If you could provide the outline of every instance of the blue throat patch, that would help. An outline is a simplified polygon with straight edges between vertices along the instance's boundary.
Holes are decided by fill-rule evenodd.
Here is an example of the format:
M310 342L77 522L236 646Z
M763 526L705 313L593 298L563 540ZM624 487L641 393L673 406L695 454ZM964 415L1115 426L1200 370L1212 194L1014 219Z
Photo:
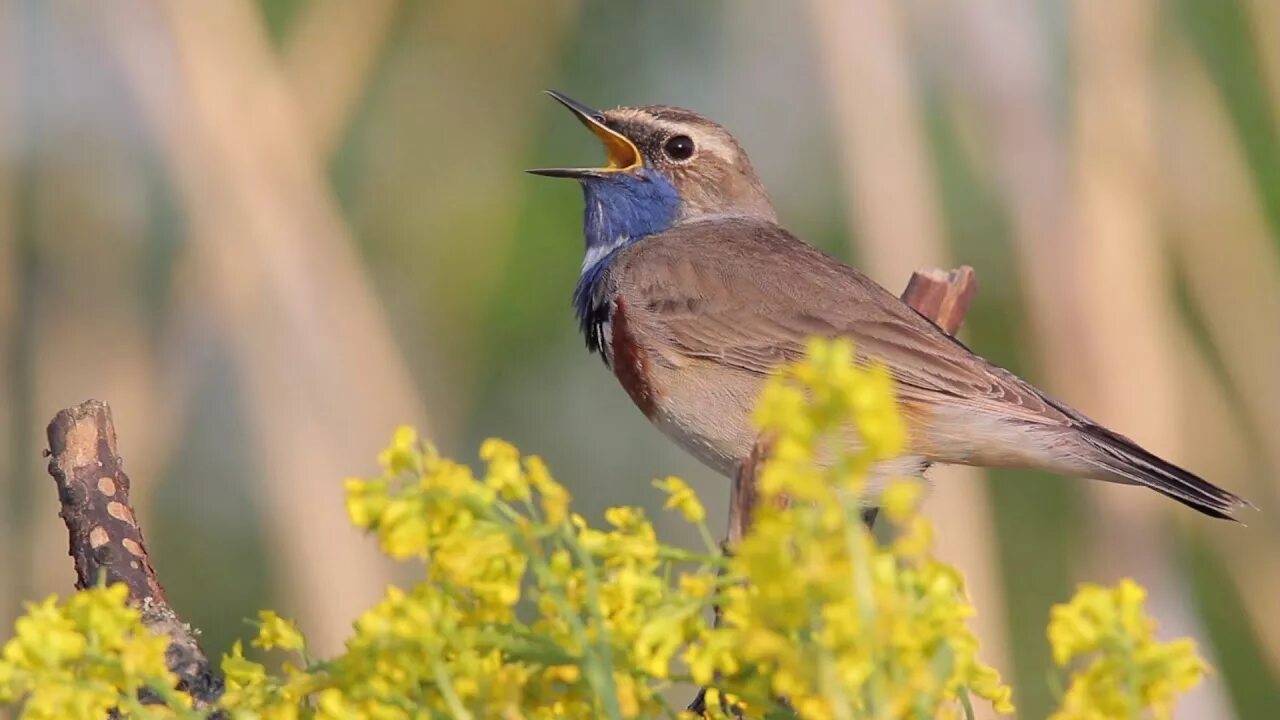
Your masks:
M583 270L573 296L573 303L588 349L598 353L602 347L601 328L609 319L610 298L602 297L602 282L609 266L620 251L645 237L668 229L674 222L679 210L680 199L674 186L662 176L642 168L634 173L618 172L581 180L585 203L584 217L585 251L587 257L597 256Z

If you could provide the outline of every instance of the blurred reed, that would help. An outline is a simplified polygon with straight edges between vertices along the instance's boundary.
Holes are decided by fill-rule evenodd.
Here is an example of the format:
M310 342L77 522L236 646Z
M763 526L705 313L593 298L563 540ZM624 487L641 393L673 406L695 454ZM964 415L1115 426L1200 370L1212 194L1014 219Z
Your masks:
M1073 359L1092 367L1092 393L1071 400L1103 423L1123 429L1158 454L1185 463L1184 444L1177 435L1182 398L1176 379L1174 313L1167 253L1158 234L1159 209L1154 191L1157 140L1155 133L1153 56L1156 15L1154 2L1143 1L1107 8L1085 2L1073 5L1072 30L1074 66L1073 131L1075 197L1079 205L1080 287L1076 293L1088 330ZM1156 495L1096 482L1089 486L1091 498L1085 562L1078 576L1105 581L1131 575L1151 591L1151 606L1166 632L1195 638L1204 645L1207 635L1195 614L1184 576L1173 555L1173 539L1167 513L1173 508ZM1220 684L1207 681L1184 699L1181 710L1195 717L1229 718L1234 716ZM1127 548L1123 559L1114 553L1116 547Z
M257 10L247 3L174 3L126 3L101 11L96 24L137 98L177 186L191 225L189 250L201 273L192 279L211 302L215 320L230 345L235 366L246 384L252 433L265 466L263 477L271 543L281 557L277 569L287 605L316 633L324 653L340 647L349 620L378 597L390 577L388 564L345 522L344 511L330 490L341 476L368 465L370 449L400 420L423 424L416 393L331 198L313 142L299 128L304 126Z
M1246 0L1243 10L1247 14L1250 45L1258 50L1261 69L1265 79L1272 108L1271 113L1274 121L1280 124L1280 5L1270 0ZM1280 127L1276 127L1276 132L1280 135Z
M1280 380L1274 371L1280 364L1280 254L1270 234L1227 114L1202 67L1197 66L1184 44L1172 65L1174 71L1160 87L1160 126L1172 151L1162 156L1160 192L1167 212L1172 248L1211 347L1196 349L1209 355L1197 363L1184 387L1212 393L1213 414L1196 413L1187 418L1186 446L1223 475L1248 483L1242 488L1261 510L1248 532L1215 529L1210 535L1220 557L1227 563L1274 676L1280 676L1280 620L1273 611L1273 599L1280 596L1280 556L1273 552L1258 552L1259 547L1280 547L1280 526L1267 520L1280 509L1277 481L1280 451L1273 438L1280 425Z
M1069 299L1075 269L1074 222L1069 181L1070 158L1056 115L1051 46L1033 7L1020 3L921 2L914 16L924 38L921 47L935 48L933 62L942 111L956 117L969 141L968 156L979 176L992 184L1007 225L1014 277L1004 279L1014 286L1001 293L1004 301L1024 305L1028 327L1021 336L1022 344L1031 348L1032 366L1023 370L1052 391L1074 400L1087 385L1071 358L1083 331L1081 318ZM1044 476L1014 472L1008 482L1041 484L1039 491L1023 490L1014 506L1030 521L1017 526L1004 521L1000 543L1009 592L1005 599L1010 640L1016 670L1042 665L1048 660L1041 638L1024 630L1053 597L1065 591L1065 578L1039 585L1025 563L1032 553L1016 551L1023 542L1037 542L1034 563L1050 577L1063 575L1072 543L1049 532L1034 534L1033 528L1050 528L1072 509L1062 505L1063 490L1046 486ZM1024 717L1037 717L1051 704L1048 690L1036 672L1015 674L1019 710ZM993 290L989 279L996 264L975 262L979 273L979 298ZM1000 324L1004 333L1020 332L1014 313L1004 309ZM1003 514L1009 518L1008 492ZM973 207L958 212L975 213Z
M519 0L505 4L499 14L483 3L413 3L401 17L397 31L400 40L387 55L379 85L369 99L372 111L352 142L360 149L351 171L358 179L347 190L352 222L369 239L366 245L372 266L389 280L388 305L406 311L396 330L412 363L420 362L438 377L426 391L435 414L465 423L485 380L475 357L486 351L486 323L495 313L518 312L519 308L493 308L507 274L523 270L510 265L520 233L520 198L528 178L518 171L539 129L540 110L550 110L540 90L547 86L579 13L576 1ZM430 282L404 277L408 267L429 270ZM446 443L453 438L446 427L435 439Z
M17 27L11 0L0 0L0 567L13 568L25 561L25 548L16 522L17 508L10 500L17 497L15 467L11 461L21 443L19 418L15 417L14 398L10 392L16 353L14 346L19 283L17 273L17 199L15 156L21 134L19 88L22 76L21 54L18 47ZM17 583L4 583L0 588L0 621L6 622L17 614L22 586Z
M388 36L402 4L396 0L366 0L357 4L340 0L314 0L294 23L282 52L282 60L288 83L322 162L330 160L339 149L359 103L367 91L370 77L387 44Z

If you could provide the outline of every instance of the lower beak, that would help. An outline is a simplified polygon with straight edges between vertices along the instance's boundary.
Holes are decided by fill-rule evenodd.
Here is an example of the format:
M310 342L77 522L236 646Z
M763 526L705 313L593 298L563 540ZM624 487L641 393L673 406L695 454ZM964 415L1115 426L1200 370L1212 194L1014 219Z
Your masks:
M556 91L547 89L546 93L570 110L602 143L606 152L607 166L600 168L549 168L531 169L526 172L542 176L571 178L598 177L610 173L631 171L643 167L643 159L636 145L623 135L609 128L605 123L603 114Z

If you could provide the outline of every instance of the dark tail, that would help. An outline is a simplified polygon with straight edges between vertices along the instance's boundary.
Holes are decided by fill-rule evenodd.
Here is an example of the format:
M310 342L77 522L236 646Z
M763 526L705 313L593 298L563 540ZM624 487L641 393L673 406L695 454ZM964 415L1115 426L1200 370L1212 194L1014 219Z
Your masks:
M1089 460L1115 479L1144 485L1211 517L1235 520L1234 513L1244 507L1255 507L1246 500L1152 454L1124 436L1092 423L1082 424L1078 428L1087 446L1097 452Z

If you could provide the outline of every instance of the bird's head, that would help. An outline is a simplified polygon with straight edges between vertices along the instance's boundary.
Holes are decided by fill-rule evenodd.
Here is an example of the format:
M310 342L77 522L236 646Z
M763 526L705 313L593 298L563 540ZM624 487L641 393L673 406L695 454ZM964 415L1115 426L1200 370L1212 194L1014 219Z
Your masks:
M667 229L673 225L718 216L750 217L774 220L773 208L744 151L731 134L718 124L694 112L669 106L621 107L605 111L594 110L555 91L547 92L572 112L604 145L607 164L596 168L553 168L530 170L535 174L576 179L582 184L586 198L586 228L589 256L593 247L615 245L620 237L632 240Z

